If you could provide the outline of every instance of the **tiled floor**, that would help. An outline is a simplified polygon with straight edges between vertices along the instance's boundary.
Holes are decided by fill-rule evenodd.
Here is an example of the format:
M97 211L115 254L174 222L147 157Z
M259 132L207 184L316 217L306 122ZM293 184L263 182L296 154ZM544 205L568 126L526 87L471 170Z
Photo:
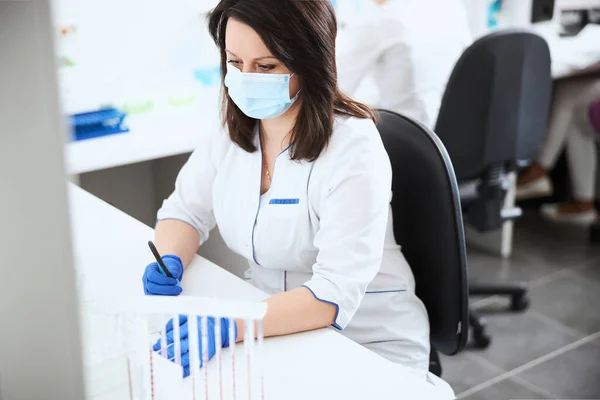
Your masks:
M443 378L451 384L460 399L478 400L539 399L600 399L600 244L589 244L584 230L556 226L542 221L535 215L527 215L516 225L514 254L510 260L504 260L469 248L469 277L471 282L500 282L523 281L529 284L530 308L524 313L506 313L507 300L502 298L472 299L474 305L486 317L492 342L488 349L480 350L471 348L456 356L450 357L442 356Z

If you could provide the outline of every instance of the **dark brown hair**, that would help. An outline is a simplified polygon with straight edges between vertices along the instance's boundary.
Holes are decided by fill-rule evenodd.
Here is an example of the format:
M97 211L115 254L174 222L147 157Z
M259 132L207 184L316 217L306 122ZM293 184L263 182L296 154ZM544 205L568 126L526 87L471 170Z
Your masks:
M209 17L209 32L220 50L222 76L225 77L227 69L227 58L225 50L225 39L227 20L232 18L249 26L256 31L272 54L301 79L300 108L296 122L291 133L290 155L292 159L314 161L326 147L332 135L335 114L375 120L375 114L365 105L355 101L340 91L337 84L337 74L335 46L337 31L337 23L334 10L329 0L221 0ZM256 120L245 115L228 96L228 90L222 82L222 104L223 124L228 126L230 139L245 151L252 152L257 150L254 140Z

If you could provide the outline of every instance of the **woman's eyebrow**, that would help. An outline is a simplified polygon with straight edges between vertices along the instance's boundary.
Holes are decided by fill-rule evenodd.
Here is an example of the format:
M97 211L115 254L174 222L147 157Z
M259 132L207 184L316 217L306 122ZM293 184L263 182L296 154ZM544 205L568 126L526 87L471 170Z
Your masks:
M277 58L271 55L267 56L264 56L256 58L254 58L254 61L258 61L266 59L272 59L277 60ZM239 56L238 56L234 53L229 50L226 49L225 51L231 55L235 57L240 58Z

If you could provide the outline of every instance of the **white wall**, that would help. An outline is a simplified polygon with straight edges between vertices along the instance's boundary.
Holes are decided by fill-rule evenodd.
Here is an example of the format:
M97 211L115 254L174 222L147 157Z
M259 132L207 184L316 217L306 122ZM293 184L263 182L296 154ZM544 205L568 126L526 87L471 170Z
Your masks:
M194 77L194 69L218 65L218 53L206 29L206 13L216 4L218 0L146 0L142 2L138 0L56 0L56 21L55 32L58 45L57 51L61 61L61 78L63 98L66 111L70 113L93 110L107 103L119 106L152 100L156 103L166 102L168 98L185 92L189 93L197 89L200 84Z

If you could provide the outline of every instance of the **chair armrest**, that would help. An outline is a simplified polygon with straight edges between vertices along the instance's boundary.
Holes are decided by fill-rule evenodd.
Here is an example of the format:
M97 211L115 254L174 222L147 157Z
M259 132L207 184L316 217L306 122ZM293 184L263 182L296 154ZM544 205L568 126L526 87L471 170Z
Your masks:
M501 228L504 222L517 219L523 214L520 208L511 208L505 209L504 204L506 195L508 191L509 183L504 167L499 166L489 167L489 169L479 181L463 183L460 188L462 206L467 222L480 232L492 231Z
M513 207L511 208L506 208L501 210L501 217L504 222L509 221L515 220L521 217L523 213L522 209L519 207Z

